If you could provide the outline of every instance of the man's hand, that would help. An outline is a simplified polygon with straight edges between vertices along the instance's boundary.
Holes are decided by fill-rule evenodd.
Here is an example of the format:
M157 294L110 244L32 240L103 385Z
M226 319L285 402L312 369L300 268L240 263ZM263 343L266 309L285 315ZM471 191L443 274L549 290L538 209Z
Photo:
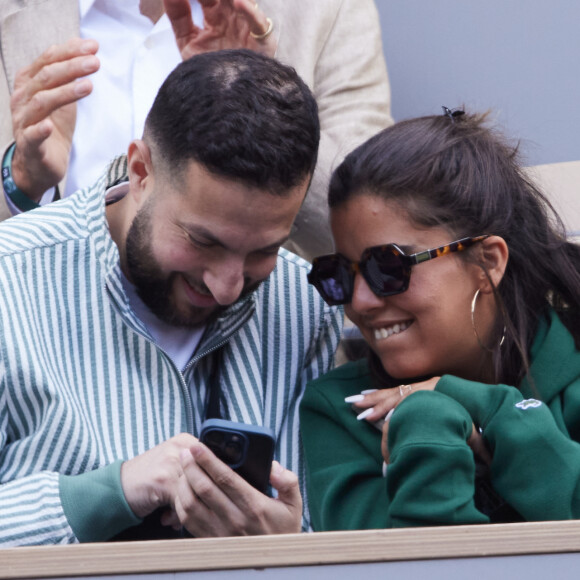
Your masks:
M136 516L143 518L160 507L167 506L169 511L172 507L177 490L177 482L183 476L183 471L180 457L182 452L188 449L198 441L190 434L182 433L123 463L121 469L121 481L125 498ZM168 516L164 521L164 525L173 525L177 523Z
M44 192L57 184L65 175L69 159L76 116L76 101L92 92L92 82L84 77L97 71L101 64L95 55L99 44L93 40L75 38L62 45L53 45L30 65L19 71L15 79L15 87L11 99L11 109L16 147L12 163L13 178L17 186L33 200L38 201Z
M194 537L209 537L282 533L297 533L301 530L302 502L296 475L280 466L277 462L273 462L270 481L279 494L276 499L268 497L251 486L229 467L222 462L203 444L197 443L181 455L184 476L180 480L175 501L175 511L181 522Z
M167 15L172 25L178 48L184 61L197 54L224 49L246 48L273 57L276 51L277 45L274 32L261 39L251 35L260 35L268 31L270 27L267 17L253 0L199 0L204 16L203 27L199 27L193 22L189 0L163 0Z

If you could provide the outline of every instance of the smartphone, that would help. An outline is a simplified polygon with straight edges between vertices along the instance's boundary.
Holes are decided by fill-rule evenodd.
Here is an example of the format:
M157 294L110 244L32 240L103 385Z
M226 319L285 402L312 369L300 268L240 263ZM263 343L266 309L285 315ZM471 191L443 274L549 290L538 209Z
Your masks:
M210 419L203 422L199 440L210 448L215 455L240 475L249 483L263 493L267 492L274 451L275 439L272 430L266 427L241 423L220 419Z

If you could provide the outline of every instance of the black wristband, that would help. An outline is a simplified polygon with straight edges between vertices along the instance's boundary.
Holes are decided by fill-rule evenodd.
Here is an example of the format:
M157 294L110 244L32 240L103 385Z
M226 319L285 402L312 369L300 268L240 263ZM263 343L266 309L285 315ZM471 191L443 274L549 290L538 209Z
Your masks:
M2 162L2 181L4 190L16 207L21 211L25 212L39 207L39 204L31 200L23 191L18 188L13 179L11 169L13 157L16 145L14 142L7 151Z

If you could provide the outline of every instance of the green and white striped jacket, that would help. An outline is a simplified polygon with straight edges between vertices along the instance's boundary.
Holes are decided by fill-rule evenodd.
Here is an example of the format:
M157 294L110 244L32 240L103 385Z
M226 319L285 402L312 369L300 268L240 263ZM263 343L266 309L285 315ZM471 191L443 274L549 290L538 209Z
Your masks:
M125 164L117 159L95 186L76 193L68 199L2 222L0 233L0 546L102 540L137 521L125 502L120 485L120 463L183 431L197 436L204 416L208 383L218 349L222 413L225 418L272 427L277 437L276 460L305 479L298 425L298 404L307 382L330 369L342 328L342 312L326 306L306 280L309 263L281 249L275 270L254 294L227 310L223 316L208 326L196 353L182 373L154 341L130 307L122 287L118 249L109 234L104 209L105 190L119 178ZM305 508L304 526L308 526L308 512Z

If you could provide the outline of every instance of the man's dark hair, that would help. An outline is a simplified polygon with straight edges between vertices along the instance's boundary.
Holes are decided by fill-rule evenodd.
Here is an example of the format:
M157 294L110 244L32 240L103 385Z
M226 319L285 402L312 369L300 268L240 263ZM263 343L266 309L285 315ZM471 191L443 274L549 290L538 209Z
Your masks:
M310 176L316 163L320 133L317 104L310 90L293 69L275 60L247 50L225 50L201 54L181 63L168 77L160 89L145 124L145 137L167 167L181 169L186 161L197 161L213 174L242 181L252 186L270 189L272 193L279 193L297 185Z

